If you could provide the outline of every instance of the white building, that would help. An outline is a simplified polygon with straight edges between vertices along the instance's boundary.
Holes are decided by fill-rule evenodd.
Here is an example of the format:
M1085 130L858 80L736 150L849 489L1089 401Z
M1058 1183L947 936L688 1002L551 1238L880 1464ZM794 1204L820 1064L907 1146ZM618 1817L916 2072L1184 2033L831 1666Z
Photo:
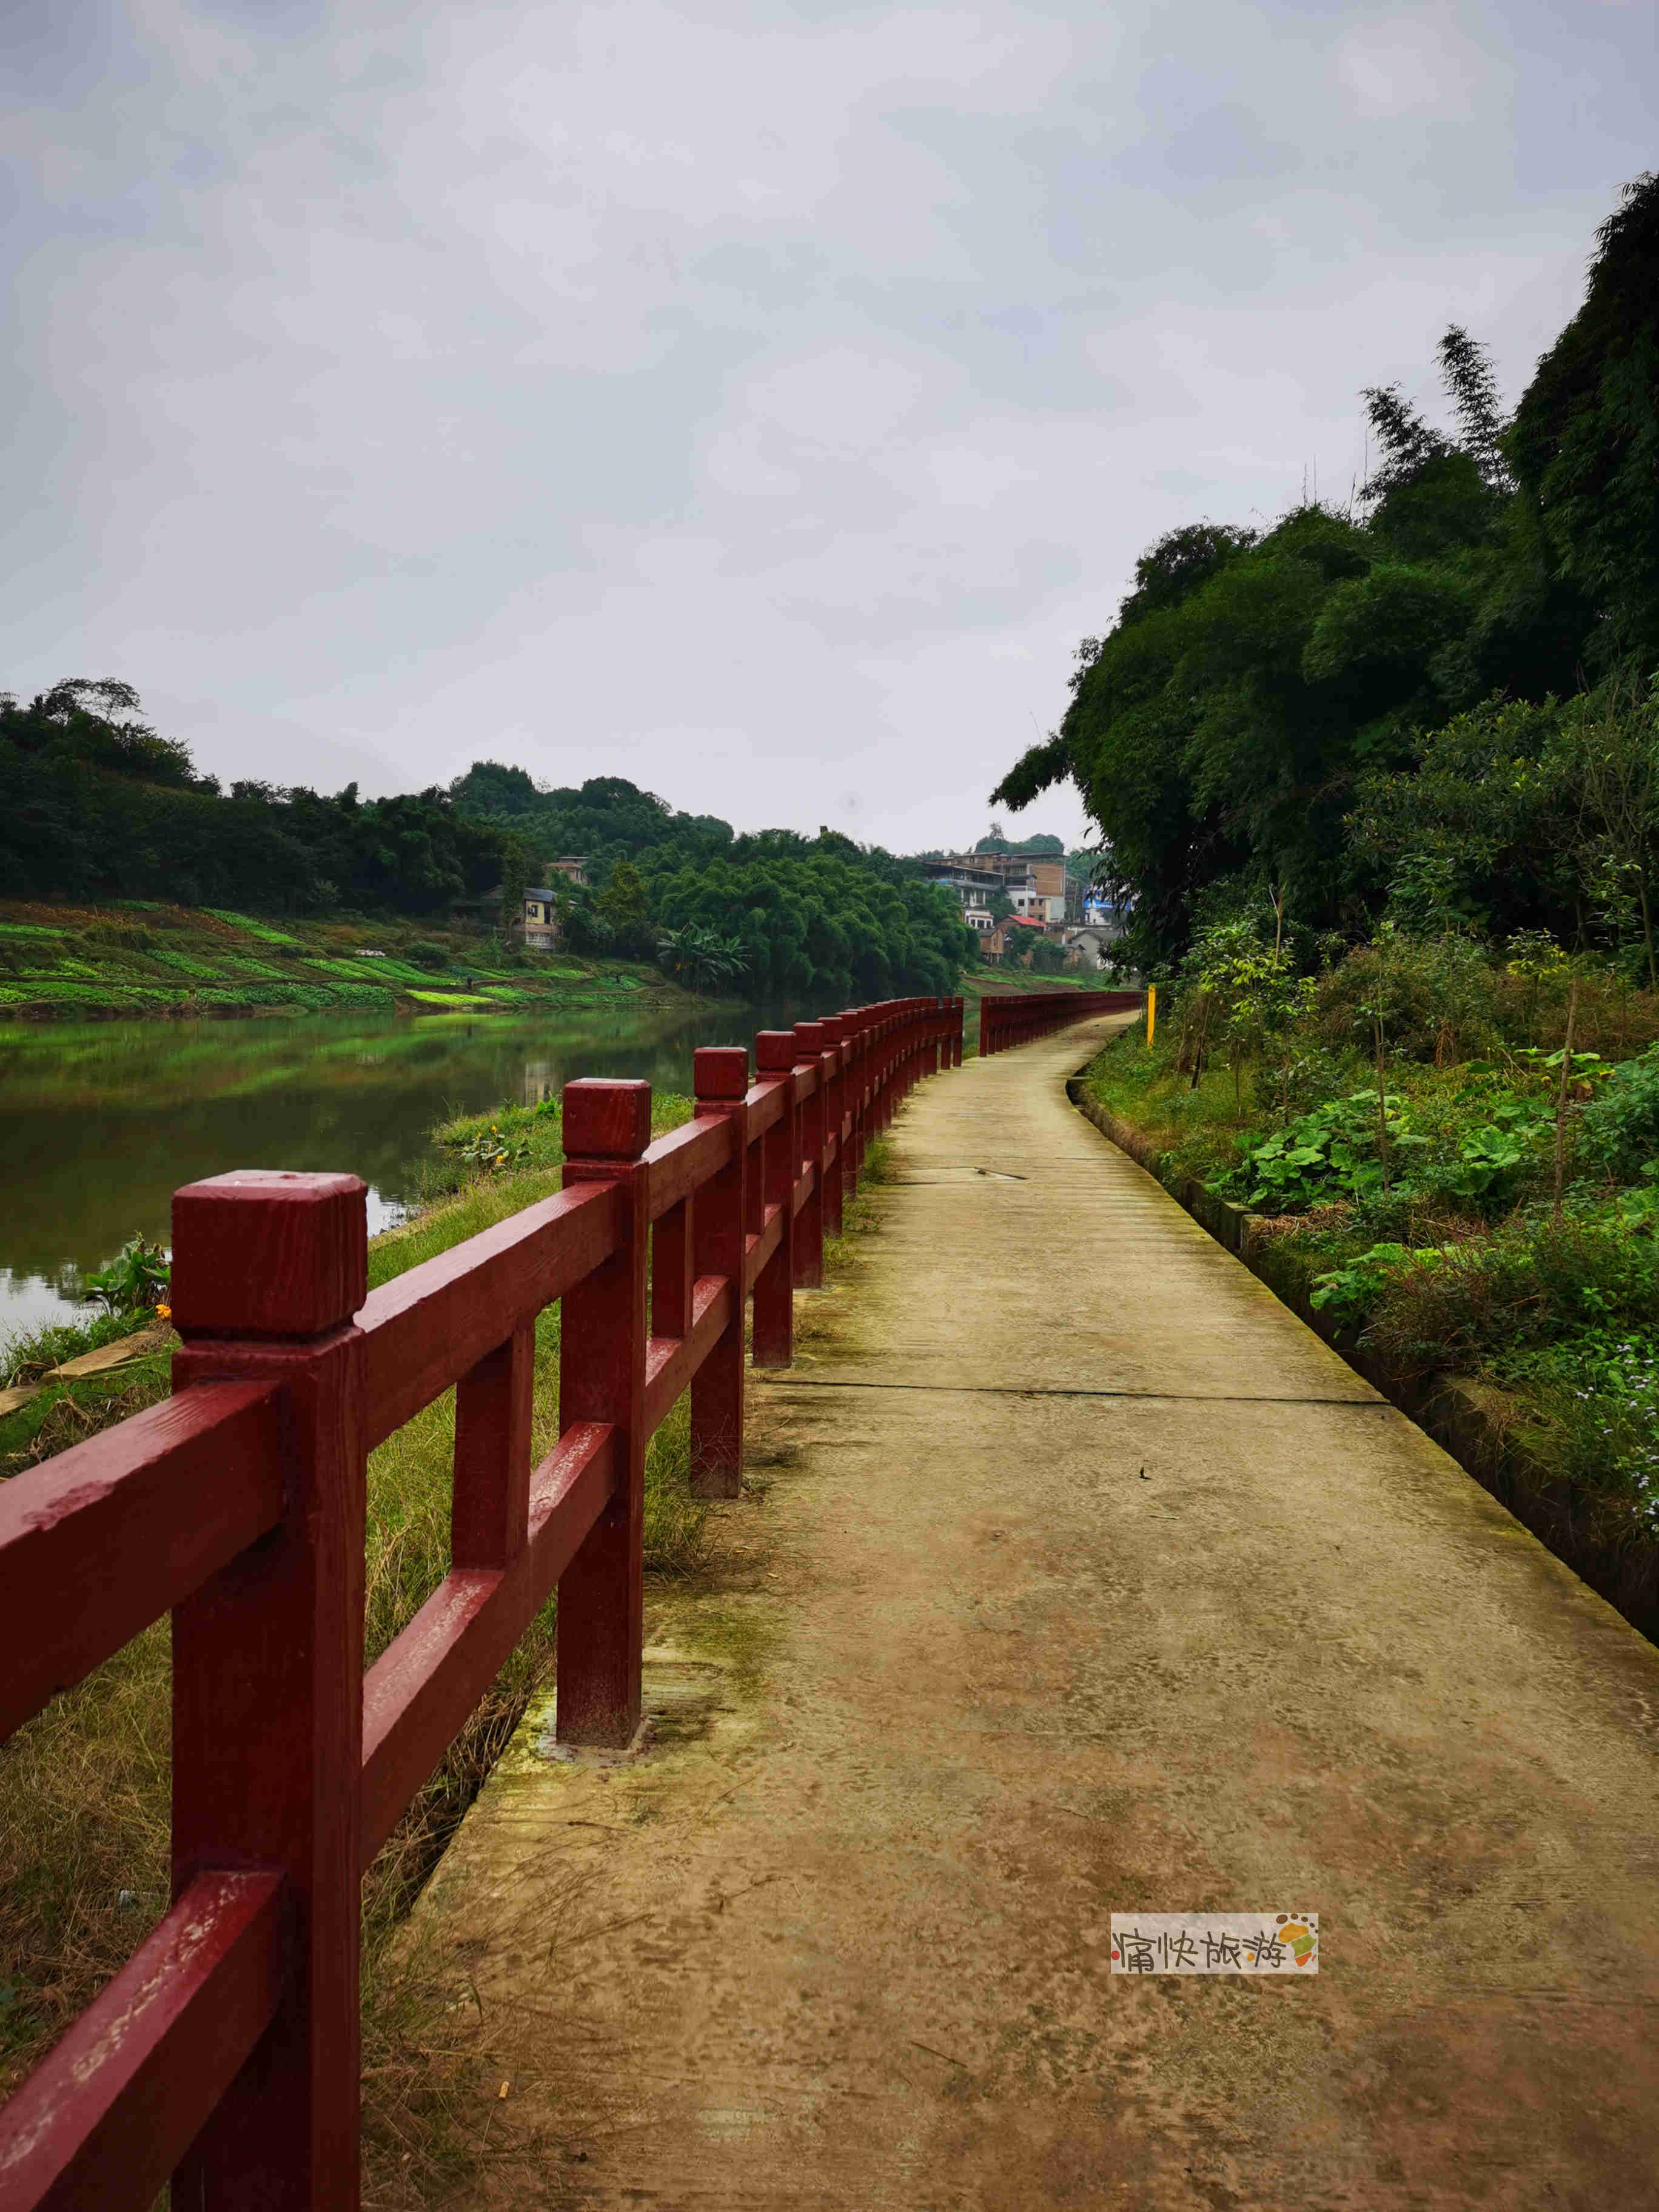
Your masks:
M565 856L547 863L552 884L545 887L531 887L526 891L522 920L526 948L554 951L560 945L556 904L557 893L552 884L586 887L586 856Z

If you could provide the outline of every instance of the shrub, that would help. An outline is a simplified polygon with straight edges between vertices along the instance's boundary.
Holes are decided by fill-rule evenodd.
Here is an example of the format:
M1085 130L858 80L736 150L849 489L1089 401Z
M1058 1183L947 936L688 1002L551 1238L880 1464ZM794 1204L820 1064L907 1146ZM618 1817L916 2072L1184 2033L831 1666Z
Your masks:
M1547 1219L1509 1224L1498 1233L1443 1249L1430 1261L1415 1253L1393 1273L1381 1288L1365 1339L1399 1371L1417 1375L1438 1367L1464 1368L1528 1350L1607 1323L1649 1329L1659 1325L1659 1246L1652 1238L1632 1236L1613 1212L1567 1217L1559 1226Z
M1412 1132L1399 1097L1389 1093L1382 1101L1384 1120L1379 1130L1378 1093L1371 1089L1328 1102L1246 1152L1243 1164L1214 1181L1211 1187L1242 1198L1244 1204L1274 1212L1296 1212L1336 1197L1360 1198L1382 1188L1386 1177L1378 1135L1384 1135L1390 1148L1421 1146L1427 1140Z
M1640 1173L1645 1163L1659 1156L1659 1048L1613 1068L1601 1094L1585 1109L1581 1120L1585 1152L1621 1179L1632 1179Z
M84 1278L84 1290L111 1314L121 1314L165 1306L169 1292L170 1266L163 1249L139 1236L129 1240L115 1260L105 1269L89 1273Z
M1494 969L1480 948L1466 939L1449 937L1431 941L1393 937L1357 949L1317 982L1315 1020L1322 1040L1330 1047L1371 1047L1379 1014L1387 1047L1406 1057L1443 1066L1490 1048L1498 1042L1498 987Z
M1412 1264L1431 1269L1448 1255L1444 1249L1413 1249L1399 1243L1385 1242L1376 1244L1341 1267L1315 1276L1310 1303L1316 1309L1327 1310L1339 1325L1350 1325L1360 1320L1374 1306L1397 1271Z
M1626 1492L1649 1536L1659 1535L1659 1344L1646 1330L1601 1328L1505 1362L1504 1375L1540 1419L1528 1443L1544 1463L1578 1487Z

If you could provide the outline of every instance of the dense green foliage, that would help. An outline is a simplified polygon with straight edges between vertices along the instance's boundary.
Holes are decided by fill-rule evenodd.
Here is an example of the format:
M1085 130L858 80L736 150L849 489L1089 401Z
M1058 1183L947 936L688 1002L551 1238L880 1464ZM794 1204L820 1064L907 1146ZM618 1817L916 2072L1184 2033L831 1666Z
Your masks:
M515 835L532 848L538 862L569 854L585 857L596 880L603 882L612 863L656 854L704 857L732 847L732 826L714 817L684 814L622 777L591 778L578 788L539 787L525 770L491 761L477 761L448 787L455 808L471 818Z
M1018 762L994 796L1016 808L1067 777L1077 785L1105 844L1104 877L1133 915L1127 952L1152 973L1166 973L1205 921L1269 902L1289 927L1363 937L1391 896L1402 920L1459 920L1497 934L1541 930L1632 955L1656 978L1650 883L1659 860L1659 742L1647 690L1659 657L1659 178L1640 179L1602 229L1583 307L1550 351L1507 422L1480 346L1454 327L1439 349L1455 427L1436 430L1393 387L1364 394L1376 465L1350 510L1305 503L1263 532L1203 521L1173 532L1145 554L1109 633L1082 641L1060 728Z
M138 700L129 686L68 679L26 704L0 696L0 877L11 896L172 898L184 904L296 915L344 907L428 915L501 880L502 835L465 817L441 790L360 802L355 785L334 797L240 781L223 794L215 779L195 776L186 750L138 720Z
M549 860L566 854L585 857L592 890L562 890L557 902L565 941L581 951L656 952L667 971L702 988L738 980L757 993L828 992L863 1001L909 991L947 994L979 952L951 892L925 882L915 860L902 860L822 827L815 839L782 830L739 836L717 817L682 814L622 778L592 778L577 789L541 790L523 771L479 762L450 787L455 805L527 839Z
M688 865L653 882L657 914L669 929L724 930L738 946L751 985L773 992L826 990L850 1003L872 1001L908 991L944 995L953 990L960 969L978 953L951 892L917 879L887 880L843 856L825 853L805 855L780 853L775 855Z

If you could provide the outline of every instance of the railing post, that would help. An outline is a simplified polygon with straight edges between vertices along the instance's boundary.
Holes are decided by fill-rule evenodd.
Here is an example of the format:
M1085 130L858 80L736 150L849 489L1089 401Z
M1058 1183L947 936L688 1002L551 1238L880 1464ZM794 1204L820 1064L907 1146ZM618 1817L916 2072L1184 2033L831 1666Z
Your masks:
M838 1237L842 1230L845 1182L845 1077L847 1018L838 1015L827 1018L818 1025L829 1042L823 1064L824 1148L827 1158L823 1197L823 1225L826 1237Z
M295 1915L291 1977L276 2018L173 2176L173 2204L198 2212L253 2205L353 2212L358 2202L360 1837L365 1492L361 1340L350 1321L366 1295L365 1187L356 1176L240 1171L180 1188L173 1200L173 1316L185 1343L173 1362L175 1391L206 1380L269 1378L286 1385L289 1473L284 1522L175 1609L173 1618L172 1892L175 1903L197 1875L220 1869L280 1869Z
M763 1227L766 1214L775 1206L781 1213L779 1243L756 1279L753 1293L752 1357L756 1366L787 1367L793 1362L793 1297L794 1226L793 1195L800 1151L793 1069L796 1048L793 1030L757 1032L755 1045L757 1084L777 1083L783 1094L783 1110L763 1139Z
M825 1225L824 1164L830 1036L824 1024L808 1022L795 1024L797 1068L804 1073L809 1069L815 1079L810 1095L802 1098L799 1108L800 1144L805 1164L811 1172L811 1186L797 1218L793 1260L793 1278L796 1287L821 1288L823 1281L823 1247Z
M735 1497L740 1492L743 1455L747 1127L748 1051L743 1047L698 1048L693 1060L696 1119L726 1118L732 1129L732 1156L729 1164L697 1193L693 1202L693 1277L724 1276L730 1285L726 1322L693 1376L690 1391L690 1487L700 1497Z
M534 1322L526 1322L457 1383L452 1507L451 1566L454 1569L473 1568L503 1571L513 1564L527 1542L536 1331Z
M860 1009L860 1139L857 1149L856 1170L861 1182L868 1150L878 1132L876 1126L878 1078L878 1018L871 1009Z
M557 1739L566 1743L620 1747L630 1742L640 1718L643 1618L642 1582L644 1407L647 1328L648 1173L641 1158L650 1141L651 1086L644 1081L575 1080L562 1090L563 1187L603 1182L615 1185L620 1212L619 1249L562 1297L561 1316L560 1421L562 1433L581 1423L609 1423L616 1431L616 1486L605 1507L559 1581L556 1652Z
M836 1017L842 1042L842 1111L844 1132L842 1176L843 1202L855 1196L861 1158L862 1117L862 1049L860 1010L848 1008Z
M953 1000L954 1024L951 1035L951 1066L959 1069L963 1064L965 1024L965 997L957 997Z

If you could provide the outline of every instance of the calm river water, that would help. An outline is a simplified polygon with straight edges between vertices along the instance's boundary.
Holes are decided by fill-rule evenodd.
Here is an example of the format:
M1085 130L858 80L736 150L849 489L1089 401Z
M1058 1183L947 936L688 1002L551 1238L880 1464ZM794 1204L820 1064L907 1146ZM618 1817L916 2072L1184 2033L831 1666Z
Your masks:
M428 1133L451 1112L477 1112L508 1098L536 1103L577 1075L646 1077L659 1089L688 1091L696 1045L748 1041L755 1030L834 1011L831 1007L723 1006L577 1012L526 1019L315 1016L291 1020L0 1025L0 1338L75 1311L76 1273L103 1265L136 1232L167 1241L171 1191L188 1181L244 1166L351 1170L370 1185L370 1231L398 1220L432 1151Z

